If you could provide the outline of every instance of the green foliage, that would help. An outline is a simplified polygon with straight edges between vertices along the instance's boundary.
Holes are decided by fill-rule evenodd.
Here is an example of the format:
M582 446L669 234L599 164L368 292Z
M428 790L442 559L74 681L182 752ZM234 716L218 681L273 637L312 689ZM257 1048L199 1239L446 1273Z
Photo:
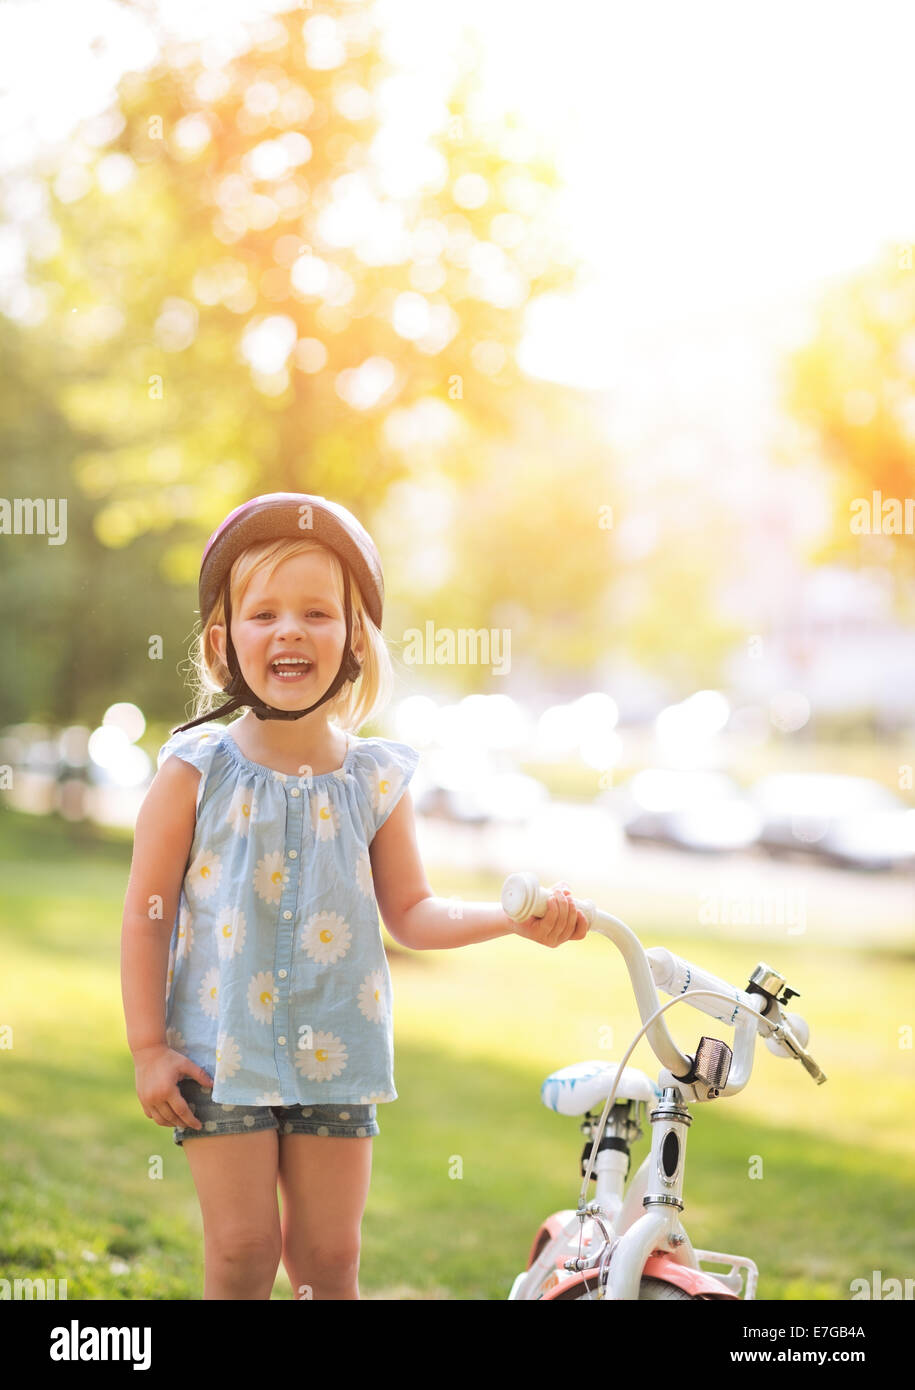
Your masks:
M254 25L249 48L226 60L206 45L164 43L155 67L123 76L115 104L76 133L58 167L41 167L58 241L37 246L28 275L47 303L46 321L28 329L0 323L0 409L9 496L67 498L68 544L52 548L36 537L5 537L0 587L13 659L0 670L0 720L96 721L109 702L127 699L174 725L184 716L190 692L182 687L195 622L197 573L204 540L227 512L251 495L284 489L324 494L349 505L379 539L386 572L386 632L397 654L409 628L509 631L513 669L576 681L617 653L648 664L677 689L716 684L739 628L716 603L737 563L716 498L657 488L658 542L643 559L627 559L616 529L641 507L639 483L620 479L596 397L525 376L516 359L530 302L577 286L581 269L552 222L558 175L514 116L484 120L477 90L478 49L468 37L434 129L411 135L389 119L395 76L369 4L327 3L318 17L339 22L340 61L327 65L312 52L308 15L297 8ZM415 674L446 691L501 690L502 677L484 664L429 665Z
M249 50L215 67L206 46L165 47L157 67L123 77L114 109L88 123L47 177L59 246L29 268L50 309L45 324L8 334L10 368L0 427L8 424L13 465L9 492L68 497L70 541L55 551L21 542L6 577L13 640L24 658L4 671L6 717L87 718L109 699L126 698L173 719L196 603L196 577L203 541L222 516L246 496L287 488L329 495L353 507L371 528L394 483L444 478L454 497L449 538L462 545L481 519L478 490L502 479L500 507L480 550L469 550L478 589L463 587L467 561L449 578L449 619L465 627L493 626L496 599L525 595L531 569L549 546L553 599L574 617L574 655L594 656L601 640L590 624L600 571L588 566L604 542L588 510L571 510L559 545L551 513L564 506L565 482L554 470L552 438L565 438L564 458L596 496L607 465L594 448L595 423L576 409L576 394L534 382L520 373L515 353L529 299L571 286L578 270L549 227L556 173L511 118L494 128L475 117L473 45L445 101L446 121L424 144L425 164L411 187L385 162L381 88L391 75L370 6L325 6L340 20L346 55L337 67L312 62L300 11L258 25ZM411 581L407 560L425 538L426 520L391 501L388 529L389 611L405 625L423 623L430 607ZM266 325L289 332L284 352L270 365L251 352L251 335ZM20 597L34 593L49 637L44 660ZM531 647L557 664L568 654L557 640ZM28 431L15 426L23 389L32 396ZM510 539L520 512L527 512L524 551ZM164 659L148 659L153 635L164 638ZM514 464L502 466L507 442L515 442ZM458 685L479 673L456 670ZM404 142L397 160L413 158Z

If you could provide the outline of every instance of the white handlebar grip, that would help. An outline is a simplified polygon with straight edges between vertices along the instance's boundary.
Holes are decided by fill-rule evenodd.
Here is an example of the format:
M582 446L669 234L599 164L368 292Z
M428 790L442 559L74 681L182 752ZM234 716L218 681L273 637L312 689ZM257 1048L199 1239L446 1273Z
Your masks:
M731 1010L721 999L711 998L705 1001L695 996L689 1000L696 1008L723 1022L734 1023L739 1012L736 1007L736 1000L747 998L744 994L728 983L682 959L664 948L650 948L646 952L656 987L669 995L679 995L690 989L705 989L723 993L735 999L735 1007Z
M549 895L540 885L538 877L535 873L526 872L511 874L504 882L501 895L501 905L507 916L517 922L522 922L531 916L542 917L546 912Z
M783 1009L782 1014L783 1020L796 1038L802 1048L806 1049L809 1038L809 1026L805 1019L801 1016ZM793 1058L794 1054L777 1040L767 1035L765 1042L768 1049L777 1057L788 1058Z
M546 911L550 895L540 884L536 874L527 872L510 875L504 882L501 897L502 908L513 921L520 922L531 916L542 917ZM593 901L585 899L580 900L572 898L574 904L583 914L590 929L593 924L597 909Z

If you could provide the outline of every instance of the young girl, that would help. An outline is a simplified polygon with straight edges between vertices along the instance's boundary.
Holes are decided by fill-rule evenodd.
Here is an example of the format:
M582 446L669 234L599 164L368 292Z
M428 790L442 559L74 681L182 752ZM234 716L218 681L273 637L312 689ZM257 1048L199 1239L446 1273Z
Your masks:
M400 742L354 734L390 697L394 673L381 631L384 590L380 560L372 539L348 510L319 496L280 493L254 498L232 512L208 540L201 565L198 717L176 730L159 752L158 769L138 815L123 925L122 982L127 1031L142 1111L158 1125L174 1127L174 1140L187 1155L203 1214L206 1299L269 1299L281 1257L297 1298L357 1299L361 1222L369 1185L377 1104L394 1101L392 991L377 913L393 937L411 949L450 949L514 933L551 947L585 936L588 926L563 885L554 885L546 915L516 925L497 904L465 903L459 920L449 915L449 901L433 897L417 852L409 783L419 760L416 750ZM219 689L232 697L216 717L246 705L248 712L224 726L199 710Z

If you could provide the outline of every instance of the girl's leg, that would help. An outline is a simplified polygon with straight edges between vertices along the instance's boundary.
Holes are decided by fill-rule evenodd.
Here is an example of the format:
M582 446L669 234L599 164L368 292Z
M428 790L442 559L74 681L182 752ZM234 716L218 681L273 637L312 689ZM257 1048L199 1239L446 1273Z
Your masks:
M199 1136L186 1140L182 1146L187 1155L202 1211L205 1247L205 1275L204 1300L269 1300L275 1279L282 1246L276 1185L278 1164L276 1129L243 1134Z
M279 1182L283 1200L282 1223L282 1258L296 1298L359 1300L357 1281L361 1243L361 1224L371 1177L372 1137L344 1137L292 1134L279 1136Z

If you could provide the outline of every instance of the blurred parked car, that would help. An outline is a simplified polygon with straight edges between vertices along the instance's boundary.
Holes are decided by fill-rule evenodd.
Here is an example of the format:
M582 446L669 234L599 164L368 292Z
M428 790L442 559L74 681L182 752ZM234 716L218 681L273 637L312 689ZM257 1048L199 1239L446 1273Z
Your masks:
M537 780L519 773L493 773L483 776L477 775L455 785L452 781L448 784L433 776L427 778L417 794L415 805L418 813L471 825L482 825L494 822L525 824L550 801L547 788Z
M915 864L915 813L893 791L872 779L844 775L791 773L765 776L750 789L750 795L762 817L760 844L772 855L802 852L821 856L831 862L861 868L884 869Z
M695 851L727 851L747 848L755 842L761 827L761 817L731 776L720 772L646 768L634 775L627 784L609 797L621 815L626 836L633 841L651 841L670 844Z

